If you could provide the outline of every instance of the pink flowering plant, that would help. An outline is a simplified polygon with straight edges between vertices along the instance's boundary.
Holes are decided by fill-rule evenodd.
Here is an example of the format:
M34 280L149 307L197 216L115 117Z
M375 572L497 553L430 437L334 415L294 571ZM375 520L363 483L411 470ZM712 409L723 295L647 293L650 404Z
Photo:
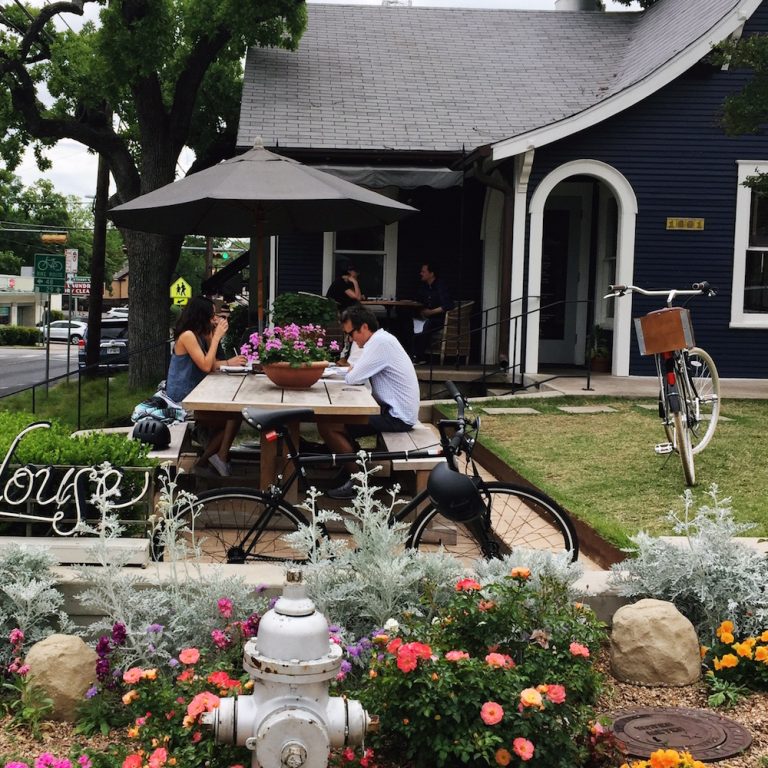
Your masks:
M589 764L591 727L595 719L594 705L600 689L600 677L592 663L605 631L590 610L572 601L563 583L542 576L533 583L528 569L514 569L502 583L483 585L472 579L461 579L449 604L437 612L430 606L392 632L383 631L374 636L368 675L350 676L339 684L351 695L361 699L369 712L379 714L382 728L371 745L383 754L416 766L489 765L564 768Z
M184 647L170 659L159 657L156 665L141 664L121 669L116 665L124 638L124 625L116 624L110 636L102 637L97 645L97 670L99 683L86 693L86 700L79 714L79 729L84 734L107 728L121 732L121 742L113 745L105 765L121 768L160 768L164 766L207 765L211 768L226 768L250 764L250 754L245 748L214 743L212 730L201 726L202 715L218 706L221 697L248 693L253 685L241 668L244 643L257 633L260 618L258 613L241 620L235 619L233 600L223 596L215 601L220 623L211 630L209 641L203 646ZM149 628L154 636L162 631L162 626L153 624ZM110 706L114 709L107 721L104 710ZM94 762L93 768L102 768Z
M328 361L339 352L338 342L334 341L327 342L325 329L318 325L303 325L289 324L266 329L262 334L252 333L247 342L243 344L240 351L249 362L263 365L280 362L287 362L293 367L299 367L315 362Z

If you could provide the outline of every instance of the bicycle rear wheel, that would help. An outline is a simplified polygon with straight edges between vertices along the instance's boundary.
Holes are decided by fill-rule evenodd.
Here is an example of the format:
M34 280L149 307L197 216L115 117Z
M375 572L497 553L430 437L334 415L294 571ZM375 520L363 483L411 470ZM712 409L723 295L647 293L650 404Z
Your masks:
M565 550L571 551L573 560L577 560L579 548L577 535L570 517L556 502L544 494L529 488L502 482L489 482L482 485L480 489L491 517L468 524L455 522L439 512L435 505L431 504L420 514L411 526L407 546L424 551L436 551L441 548L467 563L481 558L500 557L522 548L549 551L555 553Z
M266 493L246 488L215 489L198 495L201 510L194 523L194 531L183 536L190 548L194 542L201 549L201 561L223 563L303 561L303 554L281 539L284 535L295 531L308 522L301 512L283 501L271 499Z

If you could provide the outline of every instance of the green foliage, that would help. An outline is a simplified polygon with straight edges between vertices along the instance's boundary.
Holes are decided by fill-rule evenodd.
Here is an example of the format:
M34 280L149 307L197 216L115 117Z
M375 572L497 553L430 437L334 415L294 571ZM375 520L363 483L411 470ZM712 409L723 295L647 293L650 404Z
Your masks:
M249 307L239 304L232 308L229 317L228 330L223 340L225 350L235 349L239 352L240 347L247 339L247 331L249 323Z
M0 250L0 274L5 274L16 275L20 274L20 269L22 265L22 259L9 250Z
M715 708L731 709L741 702L741 701L748 692L746 687L721 678L717 677L712 674L708 674L705 679L709 689L710 693L707 699L708 706Z
M42 340L42 335L39 329L20 326L6 325L8 326L0 326L0 346L32 346Z
M361 679L354 691L369 711L380 714L382 725L378 744L392 756L412 762L414 766L492 765L530 746L515 740L526 739L535 751L527 765L570 768L585 761L590 723L594 720L593 706L600 689L600 677L587 655L598 648L604 634L592 611L571 601L566 586L545 578L533 584L527 569L515 569L501 582L483 585L467 577L457 582L452 598L433 619L413 614L392 634L375 635L370 674Z
M276 297L272 307L271 321L278 326L294 323L300 325L314 324L324 327L337 319L337 308L335 302L324 297L311 294L285 293Z
M50 428L35 429L24 436L15 451L15 459L19 464L93 466L106 461L116 467L137 467L154 466L157 462L147 457L151 445L127 439L125 435L97 433L72 437L70 427L59 422L52 422ZM4 456L15 438L23 429L40 419L26 412L17 413L0 411L0 456Z
M633 548L629 550L634 556L612 567L612 581L621 595L638 599L647 597L670 601L692 622L701 638L713 638L722 618L733 621L741 633L758 632L768 624L768 595L765 590L766 570L766 556L734 539L752 526L734 522L728 499L719 499L717 487L713 485L708 494L713 502L712 506L702 505L692 518L693 495L686 490L682 517L670 511L669 516L677 533L687 537L687 546L682 546L642 533L632 537Z
M309 594L320 611L353 638L363 637L390 619L400 619L409 613L422 610L422 596L429 592L433 607L444 603L462 568L460 563L447 555L417 553L404 547L408 527L401 523L390 524L390 515L399 491L398 485L390 491L389 504L375 497L380 488L371 484L371 471L366 469L356 475L360 482L358 494L345 509L345 515L317 508L318 492L311 491L305 506L311 524L285 537L297 551L308 558L308 564L302 568ZM342 522L356 546L350 548L343 540L323 538L321 526L331 522Z
M71 430L117 426L127 426L130 422L130 415L137 403L151 396L156 390L156 384L136 390L129 388L127 373L119 373L112 376L83 379L79 387L77 381L63 381L47 390L41 385L20 393L0 398L0 412L27 412L34 408L34 420L56 420L68 426ZM80 411L78 424L78 392L80 392Z
M599 358L608 358L611 356L612 342L612 332L603 328L597 323L593 328L587 339L587 356L592 359Z
M715 640L711 647L704 647L703 664L707 671L706 679L711 691L710 702L712 706L732 706L746 693L747 689L768 691L768 633L767 624L763 624L764 629L753 634L740 633L736 636L734 622L725 619L715 631Z
M41 739L40 725L53 708L53 701L46 696L42 689L31 681L26 674L13 674L11 680L3 682L3 688L12 695L2 701L3 708L10 717L14 727L26 726L36 739Z

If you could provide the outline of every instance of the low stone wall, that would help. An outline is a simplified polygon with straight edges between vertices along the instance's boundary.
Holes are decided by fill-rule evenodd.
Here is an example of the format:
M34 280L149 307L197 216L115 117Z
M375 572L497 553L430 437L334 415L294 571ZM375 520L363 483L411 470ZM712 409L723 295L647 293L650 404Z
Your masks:
M188 567L196 576L198 566L204 578L207 572L216 570L228 576L238 576L254 587L263 586L268 596L279 596L283 589L285 569L276 564L257 563L245 565L204 564ZM610 624L613 615L617 609L629 601L618 596L608 585L609 571L587 571L576 583L579 599L592 607L600 620ZM57 587L65 597L63 608L77 626L87 626L99 618L79 602L76 596L87 588L88 584L75 569L60 566L53 569L58 579ZM136 588L153 586L170 579L170 565L165 563L155 563L144 569L134 569L142 577Z

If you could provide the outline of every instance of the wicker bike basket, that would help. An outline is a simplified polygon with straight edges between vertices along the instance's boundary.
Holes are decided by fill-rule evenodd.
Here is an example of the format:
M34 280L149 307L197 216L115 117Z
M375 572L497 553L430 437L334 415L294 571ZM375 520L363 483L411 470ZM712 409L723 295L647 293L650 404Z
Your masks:
M655 311L634 320L641 355L649 355L688 348L695 345L691 320L689 310L679 307L672 307Z

